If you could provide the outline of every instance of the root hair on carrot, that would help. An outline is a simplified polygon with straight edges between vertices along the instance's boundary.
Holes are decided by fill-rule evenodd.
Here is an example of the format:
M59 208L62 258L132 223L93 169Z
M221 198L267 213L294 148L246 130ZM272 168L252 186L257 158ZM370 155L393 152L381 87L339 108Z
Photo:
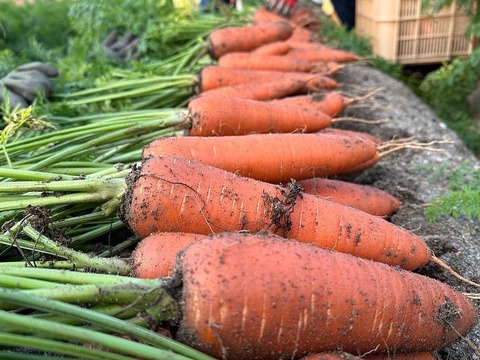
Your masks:
M354 122L362 123L367 124L377 124L386 123L390 121L389 119L384 119L372 120L364 119L353 117L337 117L332 119L332 123L339 122L347 121Z
M452 268L446 263L438 258L436 256L432 255L431 261L439 266L445 270L450 274L461 281L466 283L475 287L480 287L480 284L466 278L460 274Z
M410 141L413 137L407 138L390 140L378 146L379 155L381 159L382 158L387 155L402 149L418 149L426 151L441 152L449 155L445 149L433 147L433 145L442 144L454 144L454 141L444 140L436 140L425 143Z

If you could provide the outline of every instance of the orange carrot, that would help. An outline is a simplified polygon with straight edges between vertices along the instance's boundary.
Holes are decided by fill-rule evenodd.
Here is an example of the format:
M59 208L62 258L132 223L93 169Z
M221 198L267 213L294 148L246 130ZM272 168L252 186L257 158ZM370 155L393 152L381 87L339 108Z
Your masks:
M349 173L351 168L355 168L375 157L377 153L376 145L363 139L349 136L320 134L316 133L310 134L289 133L285 134L257 134L234 136L207 137L201 136L188 136L159 138L143 148L143 158L165 156L172 156L181 157L197 161L244 176L276 184L286 184L292 179L298 180L337 175Z
M158 232L150 235L141 240L137 245L132 255L134 276L141 278L150 278L167 277L173 275L176 255L182 250L195 241L205 237L205 235L189 233Z
M312 76L312 74L301 72L292 72L252 70L227 68L212 65L204 67L200 73L199 93L220 87L248 83L272 82L272 80L291 79L305 80L308 81L300 93L317 92L323 90L336 88L338 84L332 77L318 75Z
M309 95L305 95L291 96L273 101L278 104L285 104L309 108L313 108L321 111L333 117L336 116L345 110L347 106L355 102L367 99L376 93L382 90L381 88L362 96L356 97L348 97L338 92L317 93Z
M214 30L208 35L207 40L209 54L213 59L217 59L223 55L230 52L248 52L264 44L286 39L291 36L293 29L292 25L285 21L275 21L243 26L231 26Z
M326 93L318 93L310 95L302 95L287 97L280 99L274 100L275 103L280 104L286 104L294 106L298 106L308 108L313 108L321 111L333 117L336 116L345 110L346 107L351 103L348 98L337 92L330 92Z
M416 269L433 260L432 254L422 238L377 216L370 215L360 210L307 194L302 194L301 189L294 183L283 187L245 177L198 162L176 157L166 156L162 157L151 157L143 161L141 168L133 170L128 180L130 185L123 197L119 216L135 234L142 238L159 231L197 233L206 235L228 231L270 232L324 248L346 253L410 270Z
M373 215L382 216L389 216L396 212L400 207L401 203L398 199L386 192L372 186L357 184L338 180L323 178L313 178L297 181L306 193L323 197L329 200L357 208Z
M198 241L187 248L179 260L183 277L182 317L178 339L218 359L259 359L263 360L294 359L316 352L341 350L356 354L410 351L432 351L452 343L470 331L477 321L476 307L467 297L445 284L421 275L339 253L323 250L310 245L282 239L249 234L224 234Z
M258 70L288 71L303 72L311 72L314 68L314 64L307 60L280 55L264 55L249 53L233 52L225 55L219 58L218 63L219 66L224 67L241 69Z
M260 82L244 83L226 86L202 92L202 95L207 96L218 96L235 97L247 99L264 101L269 100L279 99L302 92L309 80L307 79L299 79L286 77L285 79L275 80L267 82Z
M253 50L251 53L255 54L266 55L281 55L285 54L291 49L291 45L287 42L283 41L276 41L278 42L274 42L263 45Z
M331 117L320 111L292 106L280 106L267 102L227 96L201 95L191 100L188 105L190 126L190 135L195 136L242 135L256 133L287 133L296 131L309 132L314 132L329 126L332 121ZM208 91L203 94L208 94L212 91Z
M287 56L310 61L311 62L320 62L333 61L341 63L357 61L360 58L355 53L338 49L335 49L323 46L317 50L295 49L290 50L286 55Z

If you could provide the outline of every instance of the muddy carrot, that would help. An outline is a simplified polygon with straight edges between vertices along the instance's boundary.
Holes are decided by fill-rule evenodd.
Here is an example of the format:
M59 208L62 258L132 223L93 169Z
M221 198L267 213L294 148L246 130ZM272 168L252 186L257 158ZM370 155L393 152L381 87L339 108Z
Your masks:
M183 280L183 319L181 323L179 339L186 341L192 346L217 358L232 359L255 359L270 360L299 358L315 352L343 350L353 354L380 353L385 354L403 351L432 351L452 343L472 329L477 320L476 309L473 303L462 294L443 283L417 274L339 253L319 249L309 245L282 239L248 234L223 234L191 244L180 258Z
M269 232L327 249L331 249L410 270L423 266L433 259L432 254L425 242L418 236L381 218L347 206L323 199L317 196L302 193L300 187L294 183L282 187L245 177L198 162L176 157L165 156L147 158L141 167L132 172L129 178L130 187L123 196L120 217L138 236L145 237L155 232L163 231L208 234L230 231Z

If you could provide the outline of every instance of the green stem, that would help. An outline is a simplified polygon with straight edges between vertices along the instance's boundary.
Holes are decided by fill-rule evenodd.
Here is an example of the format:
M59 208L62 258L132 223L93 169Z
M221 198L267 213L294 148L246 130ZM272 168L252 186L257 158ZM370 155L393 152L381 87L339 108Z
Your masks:
M101 236L102 235L107 234L113 231L119 230L125 228L125 224L119 220L111 223L112 224L107 224L102 226L98 226L94 229L89 231L83 231L78 235L71 238L69 246L75 249L78 245L86 243Z
M52 180L58 178L58 174L53 173L49 172L42 172L36 171L22 170L10 168L0 167L0 178L6 178L20 180L39 181ZM62 179L72 179L74 176L64 175L63 174Z
M140 356L144 358L161 359L165 359L169 354L174 359L186 359L182 356L177 357L166 350L162 349L158 349L151 346L127 340L123 338L76 326L58 323L38 318L0 311L1 328L14 332L37 334L43 337L48 336L61 340L66 340L99 346L119 352L121 354L128 354L134 356ZM7 293L6 291L0 291L0 298L7 298L17 302L20 296L27 298L24 294ZM55 302L60 308L64 308L66 304L59 302ZM82 312L86 313L88 309L82 309ZM34 308L38 307L37 304L33 304ZM51 302L43 300L44 303ZM114 319L120 322L122 320Z
M106 95L98 95L77 99L79 100L71 100L67 97L67 101L70 106L76 106L88 104L95 102L98 102L126 98L135 98L157 93L160 91L164 91L165 89L172 88L178 89L184 86L190 86L190 83L185 84L185 80L170 81L163 79L158 79L165 82L155 83L152 85L142 86L137 89L137 88L115 92L104 94ZM80 95L78 94L70 94L70 98Z
M162 86L168 86L171 84L190 84L197 81L197 77L193 75L178 75L174 76L157 76L145 78L139 78L123 80L114 80L108 83L96 86L96 87L65 94L55 94L56 97L62 97L67 99L72 98L99 93L105 91L117 90L133 88L141 88L149 87L146 85L152 84L156 85L161 84Z
M3 351L0 351L0 359L5 360L59 360L59 357L57 356L42 355L22 353L20 352L14 352L7 350ZM63 356L61 360L78 360L78 357L73 358L71 357L67 357Z
M98 194L107 199L117 196L123 189L125 185L123 178L117 179L102 178L100 179L87 179L65 180L58 180L47 182L41 181L20 181L0 183L0 194L5 193L16 193L41 192L60 192L75 191ZM122 174L125 176L130 172L127 170Z
M151 345L169 349L178 354L199 360L213 360L212 358L173 340L160 336L153 332L107 315L101 314L91 310L53 300L47 300L21 292L0 289L0 300L56 314L70 316L111 331L130 335ZM24 323L17 322L7 316L5 312L0 312L0 320L12 320L10 323L20 329L28 329L40 331L41 334L50 333L58 335L64 334L72 336L74 340L84 341L88 343L93 342L107 347L112 340L112 337L108 335L77 328L56 323L54 324L47 324L39 319L35 319L35 325L31 317ZM177 304L170 296L165 293L162 299L168 304L169 302L172 308L177 308ZM149 356L158 355L158 353L153 354L149 351L151 347L143 344L137 344L146 347L145 352L141 356L144 358ZM128 343L126 349L122 347L122 351L128 354L137 355L130 352L133 345ZM176 319L178 312L170 319ZM21 315L8 314L17 317ZM0 321L0 324L5 324L5 321ZM162 356L167 355L163 352Z
M41 244L46 248L56 255L67 259L73 262L77 266L81 268L91 268L96 270L113 274L121 274L126 275L130 273L132 269L125 260L117 258L107 258L93 257L85 253L76 251L72 249L62 246L35 230L31 225L28 224L21 228L24 233L37 243Z
M53 352L59 354L80 357L83 359L94 360L130 360L133 358L98 349L91 348L80 345L71 344L56 340L52 340L34 336L14 334L0 331L0 344L11 347L16 347L20 349L25 348L43 351L50 353ZM23 355L18 359L26 359Z
M62 284L69 284L67 283L84 285L89 284L121 284L132 283L144 286L152 285L152 280L135 278L127 276L103 274L97 273L73 271L61 271L53 268L25 267L25 263L22 261L22 267L12 266L8 263L0 263L0 274L4 274L19 277L19 281L23 278L28 278L35 279ZM51 266L50 262L36 262L37 266ZM67 266L72 264L69 262L63 262ZM72 267L65 267L65 269L69 269ZM62 264L62 262L57 263Z
M142 133L155 130L162 127L166 127L170 124L177 126L183 122L185 122L185 112L180 112L166 119L157 120L136 126L111 132L82 143L67 148L61 151L56 152L48 158L30 166L28 170L37 170L63 160L81 151L94 149L98 146L102 144L115 142L117 139L132 137L139 133Z
M1 287L4 287L20 289L41 289L53 287L56 285L48 281L33 279L23 278L19 279L19 277L5 274L0 277L0 283Z
M7 234L0 234L0 243L7 245L14 248L18 247L22 249L34 250L40 252L52 255L57 255L57 253L50 248L42 244L36 243L32 241L19 238L15 238L15 234L9 233Z
M102 195L97 193L89 194L82 193L80 194L70 194L61 196L47 197L42 198L41 195L35 198L28 197L24 200L17 199L13 199L0 202L0 211L13 210L19 210L27 208L29 206L39 207L42 206L47 206L63 204L92 203L100 203L106 200Z

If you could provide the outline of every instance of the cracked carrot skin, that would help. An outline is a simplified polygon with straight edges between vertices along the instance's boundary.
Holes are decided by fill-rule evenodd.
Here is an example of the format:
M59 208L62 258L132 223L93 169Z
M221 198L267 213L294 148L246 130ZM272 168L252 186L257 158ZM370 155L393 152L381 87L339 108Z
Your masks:
M332 125L332 118L320 111L292 106L281 106L258 100L230 96L214 95L202 95L190 101L188 105L188 120L192 123L188 135L195 136L226 136L269 133L315 132Z
M218 235L195 243L188 247L178 259L183 281L181 340L198 349L217 358L233 360L240 359L294 359L316 352L340 350L360 354L371 352L430 351L448 345L467 333L476 324L476 309L470 300L447 285L424 276L355 257L276 237L237 233Z
M243 26L230 26L214 30L207 36L207 44L209 53L212 58L217 59L226 53L235 52L248 52L264 44L287 39L292 34L294 27L286 21L275 21Z
M274 233L323 248L331 249L410 270L423 266L431 260L432 254L422 238L381 218L350 207L307 194L296 197L289 216L283 217L279 211L285 206L285 188L275 185L245 177L201 163L178 157L164 156L166 157L151 157L143 161L141 168L133 171L128 179L129 186L122 199L122 205L119 215L135 234L142 238L159 231L195 233L209 235L215 233L245 230L252 233L265 232Z
M254 134L247 135L210 137L204 136L189 136L160 138L145 146L142 153L143 158L165 156L176 156L198 161L206 164L251 178L275 184L286 184L292 179L298 180L346 174L356 170L377 157L377 148L375 144L362 138L348 135L312 133L308 134L300 133Z

